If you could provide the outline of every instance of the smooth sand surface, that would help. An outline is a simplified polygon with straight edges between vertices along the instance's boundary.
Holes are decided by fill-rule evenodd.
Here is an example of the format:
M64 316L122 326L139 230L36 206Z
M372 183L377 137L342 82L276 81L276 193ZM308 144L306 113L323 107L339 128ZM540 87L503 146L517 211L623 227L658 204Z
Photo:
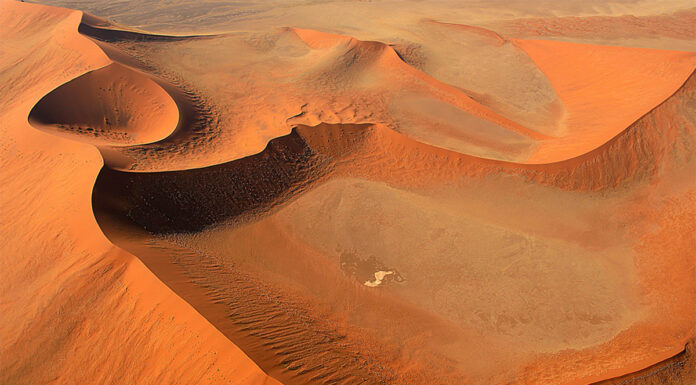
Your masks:
M0 256L0 383L15 384L546 384L695 384L696 380L696 177L696 9L690 1L595 1L385 2L41 1L65 8L0 0Z
M153 81L144 76L117 63L113 63L107 66L87 73L57 88L42 98L30 112L29 119L33 125L48 130L53 130L54 134L76 135L77 140L89 141L95 144L126 145L149 143L164 139L173 132L179 122L179 113L175 102L166 92Z

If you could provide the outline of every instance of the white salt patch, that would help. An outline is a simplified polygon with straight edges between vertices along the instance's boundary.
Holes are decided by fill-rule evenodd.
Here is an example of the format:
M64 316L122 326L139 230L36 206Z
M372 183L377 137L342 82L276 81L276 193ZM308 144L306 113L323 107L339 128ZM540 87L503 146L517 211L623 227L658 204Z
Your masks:
M375 287L381 284L384 279L387 275L394 274L394 272L392 271L378 271L374 273L375 279L376 280L370 281L366 281L363 285L370 287Z

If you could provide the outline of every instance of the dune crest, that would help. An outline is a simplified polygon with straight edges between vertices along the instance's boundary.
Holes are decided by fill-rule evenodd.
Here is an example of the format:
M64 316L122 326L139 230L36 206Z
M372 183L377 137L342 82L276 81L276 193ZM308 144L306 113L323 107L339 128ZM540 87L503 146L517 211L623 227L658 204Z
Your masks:
M535 40L514 40L515 44L525 50L549 79L566 109L567 115L558 139L543 142L526 162L531 163L548 163L576 157L593 150L615 136L656 106L662 103L683 85L696 68L696 53L634 48L594 46L572 43Z
M77 32L82 12L3 0L0 7L0 66L3 70L2 94L14 96L0 100L2 147L0 161L4 171L0 177L0 193L2 244L0 340L0 382L16 384L132 383L223 383L231 380L253 384L276 383L241 351L148 270L139 259L109 242L95 220L91 205L92 185L104 161L93 146L84 142L83 135L56 136L32 127L27 120L31 110L43 97L64 84L70 85L64 99L49 101L65 107L65 111L42 111L40 118L79 118L77 122L97 123L117 105L101 105L104 95L74 95L71 82L86 74L105 70L133 79L132 74L114 67L100 48ZM157 86L147 86L160 97L171 116L170 121L157 136L176 127L176 107ZM118 93L125 103L137 101L136 94ZM122 114L135 113L147 121L146 111L135 109ZM83 80L77 80L77 91L85 91ZM131 128L129 119L122 119L123 128ZM150 121L149 129L161 129Z

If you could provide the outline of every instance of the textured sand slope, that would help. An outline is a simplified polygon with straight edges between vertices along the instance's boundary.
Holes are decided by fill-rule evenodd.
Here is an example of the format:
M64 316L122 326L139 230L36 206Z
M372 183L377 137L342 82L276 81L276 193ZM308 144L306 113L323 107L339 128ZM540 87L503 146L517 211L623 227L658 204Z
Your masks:
M533 164L558 162L579 156L602 145L663 101L681 86L695 68L696 60L693 53L581 45L557 42L517 41L516 45L524 49L541 71L555 91L551 96L540 99L542 110L554 111L550 117L535 122L521 115L520 110L535 111L529 106L515 106L515 98L521 101L529 98L521 89L508 95L506 102L482 99L490 108L471 99L467 93L428 75L406 63L393 48L383 43L361 41L348 37L292 28L276 34L268 47L250 49L248 58L240 59L259 68L253 72L234 63L229 74L238 74L260 92L274 109L268 110L255 99L240 100L234 84L219 90L206 85L214 78L191 72L197 84L213 94L193 103L204 109L216 108L215 121L208 119L206 137L221 135L219 141L231 144L223 148L210 149L206 143L189 136L176 136L155 145L121 150L122 155L132 159L128 167L145 170L179 169L207 165L205 159L193 160L204 151L208 162L219 163L261 151L268 140L288 132L292 124L350 123L381 123L426 143L480 157ZM202 53L212 45L227 44L234 46L253 37L242 34L228 34L198 38L181 38L183 42L171 43L172 54L180 51L185 54ZM126 61L129 57L108 44L117 28L113 26L94 36L114 59ZM160 68L174 58L161 48L145 59L162 78L171 78ZM268 89L268 80L257 77L266 70L278 81L287 77L294 80L293 84L285 83L283 89ZM128 40L137 42L165 38L134 33ZM148 51L146 44L121 42L121 47ZM237 100L235 104L220 105L222 94ZM532 126L526 127L494 111L518 118ZM495 47L500 41L485 38L479 44ZM243 106L257 113L244 122ZM236 131L220 130L220 124L237 126ZM456 83L451 74L430 71ZM506 42L505 48L524 56L517 48ZM279 55L287 62L280 66L272 65ZM267 130L252 129L262 119ZM214 59L228 64L231 58L224 55ZM198 155L177 156L196 150ZM519 62L522 69L532 64ZM178 79L170 79L172 83L180 85Z
M529 57L522 50L494 31L469 25L440 22L436 20L425 19L414 26L412 30L414 37L407 43L394 44L394 48L406 62L439 80L462 90L474 99L506 117L543 134L553 134L563 113L563 108L548 80Z
M93 216L90 201L92 185L102 164L99 154L92 146L46 134L31 127L27 121L31 108L53 89L91 71L106 67L111 63L99 48L77 33L81 12L4 1L0 3L1 65L3 69L2 95L14 95L0 103L3 119L0 125L3 141L0 159L3 169L0 195L2 244L0 341L0 382L10 384L138 383L143 384L179 383L223 383L231 381L260 384L273 382L235 346L151 273L137 258L113 245L104 237Z
M680 352L693 329L694 312L681 304L694 302L694 282L680 273L694 269L687 250L694 241L683 214L666 220L680 223L656 238L645 232L646 241L621 229L633 220L620 215L622 208L663 203L636 203L649 181L666 179L663 189L692 172L694 132L693 112L694 76L670 99L603 146L579 158L550 165L516 165L474 158L419 143L385 128L365 125L325 125L298 128L290 136L272 141L262 154L211 168L162 173L103 172L95 189L95 201L104 217L129 218L150 231L166 233L214 228L199 235L181 235L173 238L194 250L174 264L190 273L191 285L207 289L210 300L228 306L225 314L234 321L222 330L250 346L265 365L289 368L282 373L289 382L345 380L349 384L361 369L346 365L340 370L319 364L318 350L328 349L338 361L347 354L318 342L326 335L330 342L357 326L362 331L343 340L362 360L382 362L373 381L387 380L420 383L430 375L444 382L503 383L521 375L530 383L585 383L633 371ZM284 297L267 288L282 309L310 308L299 312L331 317L334 331L311 332L297 325L263 319L244 317L234 293L243 289L224 283L234 280L272 283L283 288ZM403 288L396 282L375 297L360 284L378 269L394 269L406 279ZM462 255L444 264L442 259L454 249L473 259L458 268L476 273L449 276L437 267L461 263ZM557 188L610 191L618 184L629 192L560 198ZM525 346L539 352L539 343L523 342L543 335L548 351L563 350L535 362ZM416 349L408 370L394 356L396 347ZM527 277L544 276L548 281L533 280L533 287L516 287L495 279L499 275L519 284ZM506 305L505 289L519 293L538 315L514 301ZM534 300L534 292L559 293L558 303ZM446 218L432 214L448 210L465 213L456 223ZM400 218L398 231L379 225L393 216ZM622 283L631 268L618 265L638 263L634 280ZM348 259L358 270L347 275L339 262ZM485 284L473 284L475 277L486 277L483 268L494 268ZM463 364L453 368L438 361L443 355ZM649 258L651 247L661 247L662 260ZM661 221L662 214L650 208L644 215ZM509 360L507 372L489 363ZM433 291L432 282L447 282L442 292ZM614 217L611 225L591 219L607 216ZM518 236L528 238L526 249L519 250ZM475 345L478 358L461 355ZM305 348L290 349L314 338L320 338ZM258 346L278 346L271 356ZM360 342L380 346L379 350L360 348ZM499 180L500 173L512 175L512 183ZM624 237L627 249L611 248ZM435 370L447 366L461 377ZM682 198L670 195L688 206L691 193ZM485 239L501 247L499 257ZM556 330L560 339L554 343L548 330ZM669 288L662 285L665 273L671 277ZM573 281L580 282L564 288L552 286ZM592 283L571 274L595 277ZM456 291L458 279L462 290L468 286L469 294ZM503 190L518 197L513 207L509 196ZM519 257L534 256L526 266ZM689 159L686 169L674 162ZM404 316L414 317L414 323L403 323ZM669 247L654 242L669 238ZM207 309L205 302L194 302L197 308ZM351 310L357 306L363 309L359 317ZM600 310L602 301L608 301L605 313ZM542 183L523 188L529 180ZM487 257L476 268L478 255ZM463 301L461 305L453 306L449 299ZM515 235L516 227L530 233ZM555 265L565 260L574 267ZM554 320L551 314L572 318ZM289 298L303 298L300 306ZM545 263L541 249L550 253ZM519 199L521 188L528 200ZM643 256L633 262L633 253ZM233 227L212 227L227 223Z
M515 40L515 44L523 48L549 79L565 108L567 113L557 139L542 143L527 162L532 163L546 163L576 157L594 149L618 134L640 117L669 97L683 85L696 66L696 57L693 53L631 48L608 47L535 40Z

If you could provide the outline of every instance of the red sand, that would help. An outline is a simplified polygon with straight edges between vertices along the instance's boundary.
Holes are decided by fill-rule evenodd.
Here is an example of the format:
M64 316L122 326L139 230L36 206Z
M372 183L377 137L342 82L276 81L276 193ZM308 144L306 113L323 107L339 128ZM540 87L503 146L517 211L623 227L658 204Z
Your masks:
M37 131L27 121L30 109L45 94L85 72L105 66L110 63L98 47L77 32L81 12L10 2L1 2L2 41L21 42L10 50L3 49L2 68L9 68L11 82L3 82L3 95L13 95L2 102L3 173L1 184L3 251L2 268L2 319L0 332L2 364L0 382L11 384L65 383L195 383L203 379L211 383L224 383L232 379L246 383L274 383L239 348L226 339L204 318L175 294L134 256L113 245L104 237L92 214L91 191L102 161L96 149L89 145ZM40 63L36 70L28 72L34 63ZM78 116L89 119L89 113Z
M660 383L690 385L696 382L693 348L696 335L696 74L696 52L656 49L659 38L693 42L694 37L678 29L656 28L634 47L522 39L529 25L555 25L552 36L618 38L627 18L540 17L514 2L504 6L521 18L490 21L472 10L432 8L424 21L407 2L390 12L387 4L289 6L284 13L259 16L258 31L233 21L223 34L150 34L77 11L1 0L0 9L0 133L2 261L0 271L0 383L226 384L577 384ZM669 16L640 16L642 25L657 26L692 15L685 11ZM386 16L378 24L364 24L376 15ZM655 12L643 3L635 12ZM217 9L202 1L198 10ZM338 11L346 23L334 23Z

